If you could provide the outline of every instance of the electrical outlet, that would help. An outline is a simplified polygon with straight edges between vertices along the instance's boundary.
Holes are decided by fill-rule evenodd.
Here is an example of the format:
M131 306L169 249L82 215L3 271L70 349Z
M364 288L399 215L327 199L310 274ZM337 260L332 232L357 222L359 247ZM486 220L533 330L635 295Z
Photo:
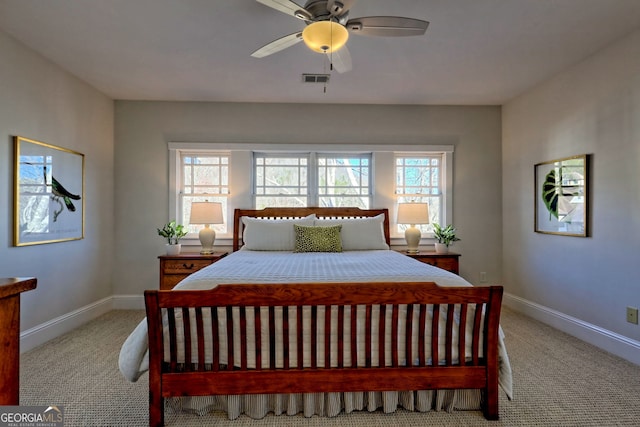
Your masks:
M626 311L627 317L627 322L630 323L638 325L638 308L634 307L627 307Z
M486 283L487 281L487 279L486 272L480 272L480 282L482 283Z

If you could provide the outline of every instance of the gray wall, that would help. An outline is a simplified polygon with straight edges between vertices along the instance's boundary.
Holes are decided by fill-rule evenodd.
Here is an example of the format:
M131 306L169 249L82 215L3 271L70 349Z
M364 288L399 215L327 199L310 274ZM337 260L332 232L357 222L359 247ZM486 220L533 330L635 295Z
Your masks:
M636 32L524 94L503 107L503 227L504 284L508 293L582 321L635 340L640 340L640 327L626 322L625 306L640 306L640 166L640 32ZM533 170L536 163L584 153L592 155L592 235L588 238L580 238L533 233Z
M169 219L168 141L211 142L269 142L294 144L298 146L311 143L337 144L342 143L387 144L420 143L436 145L451 144L455 146L453 220L462 239L455 244L455 250L461 252L461 274L472 282L478 282L480 271L487 272L488 281L500 283L502 267L501 258L501 111L499 107L471 107L281 104L146 102L117 101L115 115L115 141L116 243L114 273L114 293L123 295L140 294L143 290L158 287L158 256L164 252L163 240L157 236L156 229Z
M113 189L113 101L0 31L0 151L0 187L2 194L0 205L0 277L33 276L38 278L38 288L22 295L22 330L27 329L67 314L111 295L111 278L113 251L114 204ZM13 247L13 135L18 135L80 152L85 155L85 238L81 240L33 246Z

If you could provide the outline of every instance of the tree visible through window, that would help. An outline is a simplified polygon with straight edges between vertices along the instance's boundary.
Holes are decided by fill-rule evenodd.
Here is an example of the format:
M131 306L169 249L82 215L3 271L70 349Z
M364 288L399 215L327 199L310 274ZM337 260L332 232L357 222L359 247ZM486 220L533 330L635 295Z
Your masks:
M181 167L182 165L180 200L181 204L181 218L177 219L179 223L184 224L190 233L197 233L204 225L189 225L192 203L208 201L222 203L223 216L227 211L227 198L229 194L229 154L192 154L184 153L181 157ZM225 217L224 224L210 225L218 233L226 233L228 222Z
M365 209L369 208L371 199L371 181L370 168L371 154L358 155L338 154L333 155L319 154L317 158L318 184L318 198L319 206L328 207L359 207Z
M325 207L354 206L366 208L370 206L372 189L370 172L371 154L326 154L310 153L300 154L254 153L254 199L256 208L273 207L321 206Z
M276 156L254 153L254 189L255 205L258 210L267 207L303 207L308 205L308 170L309 158L308 154L294 155L280 155Z
M442 158L441 154L420 156L412 155L396 155L395 163L396 177L396 189L397 203L412 202L417 202L428 203L429 207L429 217L430 224L416 225L424 232L432 232L433 229L431 224L435 222L442 223ZM407 225L398 225L398 232L403 232Z

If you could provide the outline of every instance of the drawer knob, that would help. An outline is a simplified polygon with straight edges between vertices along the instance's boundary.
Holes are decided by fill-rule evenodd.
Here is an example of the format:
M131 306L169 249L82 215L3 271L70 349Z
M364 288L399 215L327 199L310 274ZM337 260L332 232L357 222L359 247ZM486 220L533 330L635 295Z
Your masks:
M191 269L195 266L194 265L192 262L190 265L188 265L185 263L183 263L183 267L186 269Z

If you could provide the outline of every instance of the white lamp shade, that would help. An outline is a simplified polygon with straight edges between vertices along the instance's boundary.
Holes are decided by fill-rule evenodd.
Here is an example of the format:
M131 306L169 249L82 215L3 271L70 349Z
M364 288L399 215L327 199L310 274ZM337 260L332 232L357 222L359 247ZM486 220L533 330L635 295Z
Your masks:
M204 228L199 231L199 238L202 248L200 252L202 254L212 254L216 234L214 230L208 226L211 224L218 224L223 223L222 204L214 202L194 202L191 207L190 224L205 224Z
M309 24L303 31L302 36L303 40L307 46L312 50L321 53L329 53L338 50L344 46L348 39L349 34L346 28L342 25L338 23L329 21L320 21Z
M219 224L223 223L222 204L215 202L193 202L191 206L190 224Z
M397 224L408 224L412 225L419 224L429 224L429 212L427 203L401 203L398 205L397 220Z

